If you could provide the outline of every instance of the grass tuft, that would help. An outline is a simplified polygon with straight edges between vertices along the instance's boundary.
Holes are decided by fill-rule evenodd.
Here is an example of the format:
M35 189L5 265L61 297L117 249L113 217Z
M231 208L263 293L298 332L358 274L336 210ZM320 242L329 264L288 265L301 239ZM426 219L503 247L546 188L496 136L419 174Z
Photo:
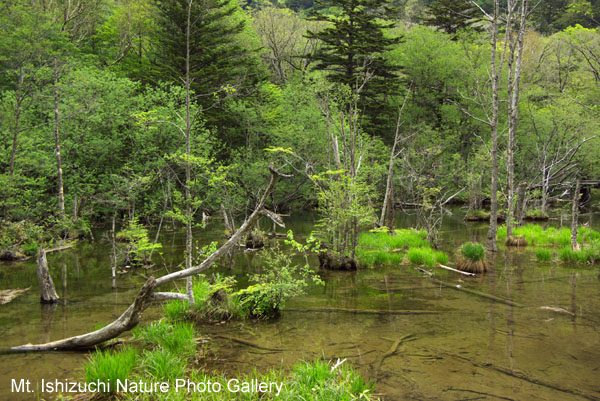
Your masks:
M108 351L97 351L88 358L88 362L85 366L85 378L88 383L98 381L107 383L111 383L109 391L113 392L117 389L115 383L119 380L123 381L129 377L136 364L137 357L136 352L132 349L114 352Z
M481 244L472 242L467 242L461 246L460 251L461 255L466 259L475 262L485 259L485 249Z
M543 248L537 248L535 252L536 258L537 260L545 262L550 261L552 258L552 253L550 250Z
M179 357L175 354L165 349L156 349L152 351L145 351L143 354L143 358L142 367L147 374L155 379L173 382L177 379L185 377L186 360Z

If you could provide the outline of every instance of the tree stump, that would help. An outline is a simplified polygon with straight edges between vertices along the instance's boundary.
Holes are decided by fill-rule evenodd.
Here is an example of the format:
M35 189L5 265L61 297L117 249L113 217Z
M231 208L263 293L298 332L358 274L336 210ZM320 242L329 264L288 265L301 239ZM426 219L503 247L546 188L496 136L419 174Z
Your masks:
M54 303L58 302L59 298L57 294L51 277L48 268L46 256L46 252L43 250L41 250L37 262L37 274L40 287L41 303Z

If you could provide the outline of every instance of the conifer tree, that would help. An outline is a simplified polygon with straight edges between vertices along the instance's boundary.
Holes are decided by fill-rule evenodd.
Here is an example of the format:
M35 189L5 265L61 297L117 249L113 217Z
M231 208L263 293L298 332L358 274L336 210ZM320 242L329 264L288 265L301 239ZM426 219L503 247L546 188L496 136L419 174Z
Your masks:
M328 27L318 32L309 31L306 37L319 39L323 44L310 58L315 63L313 69L327 71L329 81L349 86L352 90L361 82L366 72L372 76L360 96L360 105L368 119L368 124L362 126L370 127L372 132L381 133L387 103L383 100L394 90L394 83L398 81L398 68L394 66L384 57L384 53L402 39L398 37L390 37L383 32L393 26L393 22L386 22L393 11L388 1L364 0L321 0L316 3L310 19L332 23Z
M481 21L481 13L471 1L467 0L436 0L429 6L428 11L429 15L423 19L424 24L436 27L451 35L455 35L458 31L471 29L479 31L482 29L474 25Z

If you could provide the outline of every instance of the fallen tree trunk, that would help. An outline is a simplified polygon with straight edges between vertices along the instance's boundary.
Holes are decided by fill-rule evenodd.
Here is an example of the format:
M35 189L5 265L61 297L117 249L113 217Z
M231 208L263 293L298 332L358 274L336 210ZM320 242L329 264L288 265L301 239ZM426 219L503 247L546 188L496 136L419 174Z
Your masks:
M244 223L223 245L200 264L187 269L168 274L157 279L150 277L142 287L134 301L120 317L105 327L89 333L43 344L28 344L12 347L7 350L1 350L0 354L53 351L80 350L86 350L118 336L124 332L132 329L139 323L142 313L155 298L153 293L157 287L181 279L196 275L208 269L221 257L234 247L250 228L254 226L259 217L269 195L273 189L278 177L283 175L278 172L270 164L269 168L271 175L269 183L255 210ZM179 299L179 295L174 293L158 293L158 299L167 299L167 294L174 299Z

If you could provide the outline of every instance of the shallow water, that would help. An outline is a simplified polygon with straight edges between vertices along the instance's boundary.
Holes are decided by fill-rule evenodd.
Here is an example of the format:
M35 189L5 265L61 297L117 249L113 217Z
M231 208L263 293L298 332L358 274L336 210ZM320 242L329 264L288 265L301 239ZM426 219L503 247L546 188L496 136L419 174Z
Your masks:
M205 361L207 367L228 374L290 366L299 360L346 358L368 378L377 380L376 391L388 400L464 400L487 399L524 400L557 400L600 399L600 284L598 269L537 262L531 250L503 250L498 253L493 269L482 277L468 278L435 268L435 278L449 284L514 301L518 306L441 285L407 265L363 270L356 273L320 272L326 286L310 288L308 294L290 301L279 319L273 322L254 321L198 327L202 336L210 337L218 359ZM155 256L156 270L118 277L116 290L111 288L110 269L110 244L98 229L95 243L83 243L72 249L49 255L49 266L62 302L53 307L40 307L34 260L0 266L0 288L21 288L31 286L29 292L0 307L0 348L30 342L44 342L88 331L111 321L127 307L147 274L160 275L178 268L183 252L182 233L165 231L161 237L162 254ZM85 355L75 353L0 356L0 399L23 400L36 398L10 393L10 379L29 378L34 383L42 379L82 378ZM454 215L445 219L441 237L441 248L450 254L450 266L454 260L453 253L462 242L474 240L484 241L487 226L463 223L459 210ZM233 269L218 268L244 282L245 274L259 268L260 256L240 253L235 259ZM287 221L298 237L306 236L311 227L312 216L301 216ZM201 244L222 238L222 227L216 222L205 230L195 233ZM426 311L430 314L353 313L346 311L315 311L332 308L380 311ZM237 337L277 351L269 351L240 344L222 337ZM394 342L408 335L413 335L400 344L395 354L382 359ZM414 224L414 215L402 215L397 226L407 227ZM160 316L160 309L154 308L144 313L147 321ZM570 313L559 313L539 307L562 307ZM589 223L599 230L596 219Z

